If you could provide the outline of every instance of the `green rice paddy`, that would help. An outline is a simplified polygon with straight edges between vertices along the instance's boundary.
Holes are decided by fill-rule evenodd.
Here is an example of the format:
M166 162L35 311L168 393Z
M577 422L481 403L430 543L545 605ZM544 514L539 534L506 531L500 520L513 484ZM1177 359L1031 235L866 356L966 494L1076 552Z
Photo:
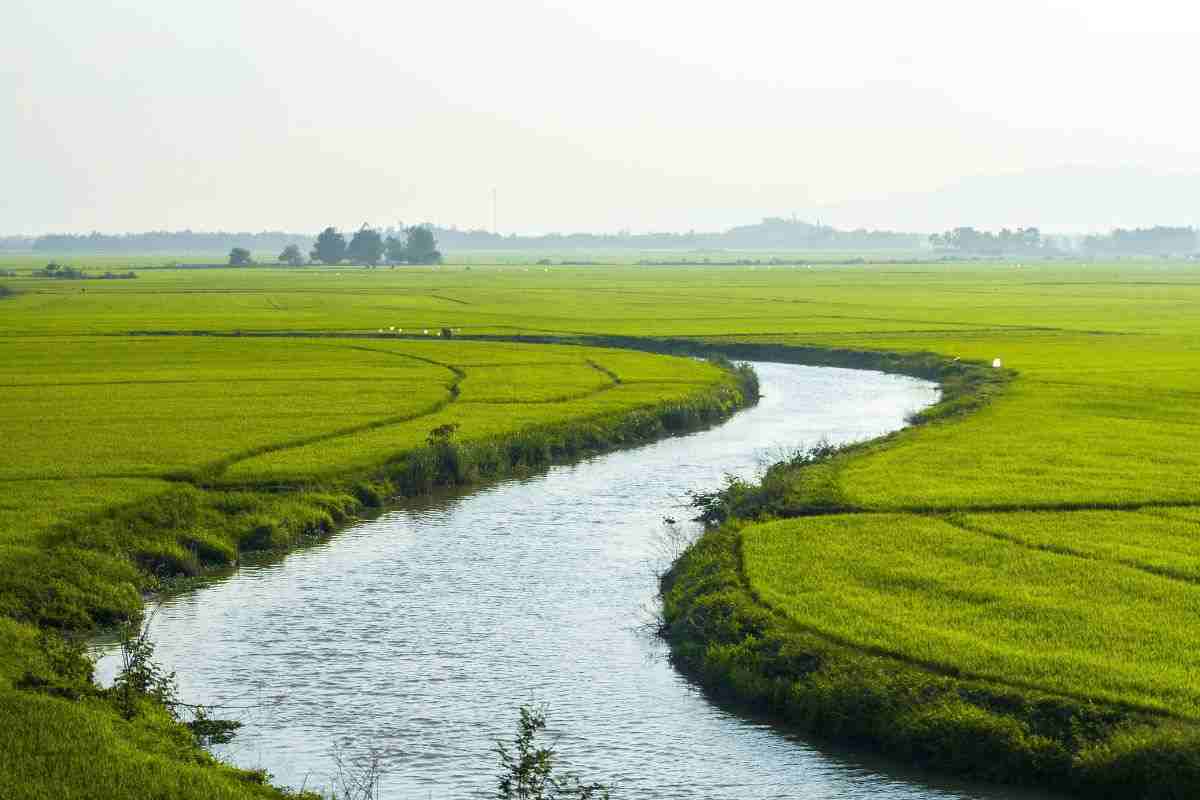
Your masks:
M787 357L788 352L935 354L946 364L1002 362L1012 379L980 410L936 420L834 458L822 471L820 506L799 490L774 520L741 524L684 557L665 600L676 621L722 596L735 626L677 630L676 651L710 682L745 700L765 701L818 732L863 741L916 760L995 778L1047 783L1103 797L1187 797L1200 786L1200 664L1196 659L1200 601L1200 264L1156 260L1101 264L934 264L749 268L446 266L439 269L167 270L140 268L136 281L0 280L18 294L0 300L0 427L8 456L0 466L0 551L9 566L27 560L71 597L76 576L54 552L95 553L94 574L122 575L116 522L80 529L72 524L182 490L237 496L267 485L310 486L308 499L257 501L245 518L309 520L331 514L351 489L327 486L425 446L430 429L450 423L463 441L496 441L517 432L621 415L690 397L722 381L722 372L698 362L597 347L433 340L444 326L467 336L689 340ZM134 534L143 555L183 565L189 549L225 546L204 503L172 542L158 548ZM48 618L79 621L23 585L8 588L8 613L21 617L20 603L39 603ZM1031 710L1060 702L1073 723L1055 727ZM119 611L126 601L114 595L98 605ZM265 542L287 542L289 537L268 529Z

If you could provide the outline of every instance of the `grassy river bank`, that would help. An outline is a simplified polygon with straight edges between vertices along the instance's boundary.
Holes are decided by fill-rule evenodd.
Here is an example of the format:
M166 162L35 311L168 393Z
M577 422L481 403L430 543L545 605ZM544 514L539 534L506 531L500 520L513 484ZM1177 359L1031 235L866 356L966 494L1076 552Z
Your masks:
M725 365L591 348L427 341L301 341L101 337L47 340L5 339L6 442L13 457L5 468L0 549L0 752L0 785L6 798L123 797L278 797L266 774L215 763L169 705L92 686L87 658L71 641L78 634L140 618L146 594L235 566L245 551L284 550L319 537L396 497L527 473L566 460L712 424L757 396L753 374Z

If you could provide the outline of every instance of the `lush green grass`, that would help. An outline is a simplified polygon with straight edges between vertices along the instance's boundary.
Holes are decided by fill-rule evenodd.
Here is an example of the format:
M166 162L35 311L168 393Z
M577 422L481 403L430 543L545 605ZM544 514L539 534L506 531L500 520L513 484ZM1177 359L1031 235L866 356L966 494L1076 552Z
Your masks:
M679 389L679 384L647 384L603 386L606 391L590 393L576 399L557 402L471 402L464 399L416 422L371 429L303 446L274 450L234 463L215 479L219 482L236 483L307 480L362 470L400 451L425 445L430 429L444 425L458 426L459 437L474 440L495 440L520 430L593 418L599 415L620 413L655 405Z
M582 347L442 340L419 331L415 340L391 331L361 337L113 335L112 319L145 321L173 304L185 315L212 298L230 320L262 300L274 311L294 305L348 314L336 292L318 291L300 301L281 296L246 298L222 288L237 275L205 273L199 286L176 298L168 281L72 284L15 280L19 295L1 298L0 433L7 451L0 469L0 733L0 795L6 797L275 797L276 790L237 770L214 767L164 711L150 707L132 720L123 720L106 698L57 689L61 681L39 645L35 626L81 630L137 616L143 592L211 568L235 564L242 549L284 548L329 531L359 510L397 494L539 468L554 460L712 422L746 399L731 372L694 360ZM292 275L274 271L268 281L287 296ZM394 297L370 297L373 313L403 304ZM161 334L187 332L156 318ZM431 430L449 425L450 435L431 439Z
M888 334L901 343L919 337L948 349L986 335L994 344L1019 346L1032 335L1051 346L1046 354L1087 351L1079 341L1087 332L1168 334L1194 332L1186 321L1188 304L1200 297L1200 278L1194 265L1160 267L1049 265L1018 269L1010 265L925 264L917 266L842 267L757 269L728 268L556 267L552 270L454 266L371 271L347 268L152 271L134 281L80 282L17 278L0 280L24 293L5 302L14 310L0 319L0 332L120 332L133 330L372 331L397 325L408 332L452 326L469 333L576 333L672 336L802 337L812 341L889 345ZM1054 343L1063 334L1065 348Z
M188 571L230 557L240 540L279 545L338 519L376 484L425 483L438 468L466 480L501 457L495 443L519 429L541 431L514 456L623 440L612 415L695 395L711 373L689 361L663 362L634 353L509 344L424 341L423 331L451 327L465 335L693 339L768 357L900 369L962 385L926 424L807 469L779 470L760 510L795 520L723 534L733 554L704 551L721 570L681 569L667 610L724 609L676 636L676 646L712 684L761 700L820 731L876 744L906 757L1005 779L1029 777L1114 796L1163 796L1197 787L1192 614L1200 530L1200 369L1200 265L1132 260L1110 264L932 264L783 268L446 266L439 269L145 270L133 281L0 280L19 294L0 299L0 421L12 455L1 467L0 528L10 556L39 554L36 576L66 588L87 576L117 574L128 553L149 569ZM23 584L5 591L52 619L73 621L72 604ZM240 490L263 482L324 483L351 473L357 482L314 488L281 502ZM139 518L132 510L161 494L163 477L197 479L206 489L195 504L177 484L173 502ZM130 337L136 332L315 333L328 338ZM425 445L429 429L457 422L463 445L453 459ZM1011 381L981 383L951 361L989 363L999 356ZM47 543L101 559L82 573L45 554ZM117 614L128 600L112 594L93 610ZM567 440L545 432L574 420L578 426ZM157 451L136 442L138 432L168 443ZM396 326L418 341L378 333ZM240 519L235 536L216 520ZM68 531L64 519L96 521Z
M1020 539L999 538L935 518L890 514L832 515L753 526L743 534L742 549L749 586L766 604L818 632L855 646L944 670L950 669L1005 685L1034 686L1053 693L1100 702L1124 703L1200 719L1200 658L1193 623L1200 612L1200 595L1193 581L1200 527L1174 524L1175 558L1152 547L1162 534L1152 518L1129 513L1077 519L1072 515L988 516L985 524L999 532L1031 530L1030 540L1059 545L1084 540L1072 553L1016 544ZM1148 571L1146 565L1185 564L1193 571L1189 581ZM1128 559L1105 557L1121 550L1119 528L1144 551ZM1088 534L1094 527L1109 531L1097 544Z
M263 774L240 771L220 764L196 749L189 732L174 722L162 708L145 702L136 718L128 721L116 714L111 700L86 685L86 675L68 678L31 627L0 617L0 754L0 789L5 800L36 800L169 797L174 798L279 798L279 791L263 782Z
M667 383L713 384L720 376L711 366L683 360L576 348L452 342L225 337L145 337L57 338L19 337L0 338L0 386L5 387L0 417L9 456L0 467L0 481L72 479L77 487L82 479L180 476L212 473L261 452L301 447L312 442L315 451L335 439L377 429L377 448L359 453L365 462L380 461L398 450L422 442L431 428L448 421L470 424L473 413L485 421L503 419L509 405L539 407L516 409L524 424L557 421L659 401L684 392ZM595 396L620 385L618 375L603 365L606 360L634 375L659 375L661 384L651 391L617 393L612 400ZM488 422L479 428L490 436L513 428ZM436 414L456 402L472 407L450 416Z
M1096 798L1191 798L1200 784L1200 730L1190 718L1139 710L1124 703L1099 702L1015 681L972 675L953 664L918 660L896 648L914 642L925 651L957 634L959 646L971 647L981 618L994 632L999 622L988 618L986 606L953 603L972 594L973 586L957 584L940 593L926 573L911 581L912 559L897 554L905 537L874 537L880 552L867 557L858 548L847 558L868 563L863 569L841 558L849 605L867 613L867 620L847 619L840 602L834 615L847 623L831 635L795 613L798 605L783 601L787 611L769 606L748 584L743 559L746 541L773 527L729 523L703 537L678 560L664 580L663 632L671 642L674 659L715 693L820 735L879 750L907 762L991 780L1051 787ZM1045 600L1054 588L1039 582L1028 597L1019 593L1031 585L1019 581L1035 570L1018 566L1001 567L1018 576L1017 586L984 574L975 598L994 596L996 607L1027 614L1040 599L1058 614L1058 600ZM1013 642L986 640L984 655L1006 659L1006 666L1037 671L1036 645L1026 649L1024 664ZM897 594L877 606L865 601L876 581L853 582L873 565L878 568L878 582L894 582ZM882 632L886 648L845 634L879 625L881 615L900 620L895 633ZM941 599L949 601L923 629L921 617L905 614L905 598L924 610ZM812 533L839 536L837 516L821 518ZM937 520L930 520L935 559L954 548L936 535ZM854 515L845 526L852 536L857 523L870 524L882 515ZM773 566L784 570L804 549L788 549ZM898 527L921 525L919 516L889 515ZM957 661L971 652L950 647L938 652ZM960 576L974 565L951 561L951 572ZM790 586L768 581L770 592L787 595ZM1028 629L1035 621L1021 616L1012 627ZM793 567L796 573L821 566L806 562ZM1070 654L1048 648L1059 663ZM799 522L774 523L782 529ZM1085 620L1075 640L1089 627Z
M1138 512L1084 511L1070 513L1044 512L1022 512L954 515L947 518L956 525L1026 547L1067 556L1123 565L1152 574L1191 583L1200 582L1200 532L1197 527L1200 517L1196 508L1155 507Z
M132 558L157 580L236 562L238 548L283 547L309 532L329 530L345 512L340 496L412 489L394 466L406 453L429 452L430 431L447 425L453 434L432 455L419 483L468 482L484 474L537 466L556 456L625 440L617 421L681 406L707 414L706 398L729 387L731 376L711 364L685 359L580 347L437 340L156 336L60 337L12 336L0 338L0 384L6 388L0 418L8 457L0 467L0 561L8 573L0 583L0 607L21 618L70 626L86 620L105 621L130 611L123 560ZM540 451L490 459L469 475L460 467L467 450L534 433L543 438ZM283 480L310 494L253 493ZM560 441L556 435L587 425L589 440ZM451 454L458 461L453 475L442 473ZM236 484L243 491L233 496L216 487ZM91 567L81 575L67 567L87 561ZM641 381L625 383L618 370Z
M373 424L420 416L447 402L457 375L445 366L411 358L398 351L373 350L341 343L274 340L133 337L71 340L69 346L58 340L11 338L0 341L5 402L0 411L0 424L7 432L10 457L0 469L0 479L164 476L201 470L235 454Z
M874 510L910 509L1017 508L1100 506L1200 501L1195 477L1200 469L1200 451L1179 444L1197 439L1199 420L1187 418L1188 400L1178 395L1152 393L1123 388L1109 388L1093 403L1087 390L1021 379L989 407L954 426L927 429L844 465L841 475L842 492L851 505ZM1113 413L1110 409L1117 404L1131 404L1130 414Z

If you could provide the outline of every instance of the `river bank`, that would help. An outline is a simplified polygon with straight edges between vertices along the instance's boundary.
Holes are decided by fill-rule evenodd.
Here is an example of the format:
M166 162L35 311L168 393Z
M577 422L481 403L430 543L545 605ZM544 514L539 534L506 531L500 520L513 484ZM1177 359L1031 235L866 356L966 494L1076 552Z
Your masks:
M818 747L710 702L672 668L659 644L633 628L642 607L652 607L657 585L647 562L662 557L656 542L665 516L686 520L685 492L711 489L728 470L749 477L778 451L831 436L840 442L875 437L904 424L905 416L937 399L932 386L900 377L867 372L760 364L764 398L717 428L597 457L469 492L422 498L338 534L333 540L260 565L249 565L219 584L176 599L160 611L155 623L163 662L180 669L186 693L228 702L251 686L263 696L287 695L267 713L254 713L225 754L240 763L266 765L282 783L300 784L311 770L310 786L329 770L329 742L337 739L352 753L386 742L385 797L470 796L486 792L488 749L509 725L507 709L532 700L546 702L564 758L584 775L614 783L620 796L850 798L869 792L904 800L1014 797L973 784L944 779Z
M645 405L620 413L594 414L567 423L523 427L516 435L485 438L458 435L454 427L431 433L428 443L378 466L314 483L237 486L180 479L157 495L103 511L73 526L57 528L50 546L23 554L23 570L7 571L0 583L8 619L0 620L0 636L7 654L0 662L0 708L7 722L0 743L8 757L0 768L0 783L12 797L85 796L98 791L112 796L135 796L174 787L178 797L279 797L263 771L218 765L193 742L191 731L174 721L167 709L148 703L132 719L122 719L109 694L90 686L84 661L57 645L54 631L81 632L140 617L144 596L235 567L247 552L284 550L325 538L365 510L381 508L393 497L417 495L442 486L467 486L542 470L548 465L713 424L758 397L754 375L728 365L722 377L710 385L683 392L676 399Z
M805 622L767 599L748 572L747 536L755 536L755 569L768 569L761 554L766 536L829 536L861 526L878 540L899 541L911 535L902 525L907 518L857 504L840 483L844 470L896 443L884 440L777 461L752 482L729 481L724 489L704 496L698 506L711 524L661 578L663 614L660 632L670 644L674 664L716 697L818 737L936 771L1016 786L1037 786L1089 798L1188 798L1200 795L1200 732L1186 715L1142 705L1053 691L1033 684L969 672L933 657L916 658L887 645L866 646ZM921 520L950 521L944 535L977 533L955 509L918 509ZM950 399L948 414L932 409L923 420L935 423L992 399L967 396ZM960 584L948 588L981 605L993 601L984 587ZM1046 544L1046 552L1070 558L1090 557L1085 551ZM920 581L901 563L885 568L898 581ZM850 594L863 588L857 584L830 590ZM784 549L793 565L803 548ZM870 553L862 550L853 563L868 563ZM821 528L811 524L826 519L838 524ZM872 540L863 536L856 546L867 548Z

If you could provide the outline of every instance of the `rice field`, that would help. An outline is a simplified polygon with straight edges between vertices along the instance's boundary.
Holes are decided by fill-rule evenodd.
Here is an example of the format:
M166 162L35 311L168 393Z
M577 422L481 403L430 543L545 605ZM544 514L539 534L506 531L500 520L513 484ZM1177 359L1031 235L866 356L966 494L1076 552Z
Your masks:
M1009 686L1028 687L1099 703L1121 703L1192 719L1200 718L1200 651L1195 646L1195 621L1200 613L1200 596L1195 581L1200 532L1194 524L1161 525L1149 515L1082 512L1082 519L1073 514L967 515L961 525L944 518L889 514L834 515L755 526L742 534L746 574L753 592L794 621L851 646Z
M682 359L585 348L466 342L225 337L133 336L128 337L0 338L0 423L8 457L0 465L0 484L7 489L0 503L0 529L8 538L29 537L85 510L123 502L140 493L160 490L166 480L215 481L230 472L244 485L279 477L278 463L306 465L288 477L337 476L352 468L364 469L424 443L431 429L447 423L459 425L460 439L501 436L529 426L557 423L654 405L722 380L720 371L708 364ZM659 375L663 383L625 385L607 362L633 376Z
M0 556L43 559L48 538L70 520L89 519L191 486L237 494L257 485L322 483L369 469L426 444L430 429L450 424L464 440L487 442L513 432L620 414L691 396L720 377L706 364L608 348L434 339L445 326L461 335L686 339L787 357L790 347L830 353L872 351L984 364L1000 358L1012 380L980 410L924 424L820 465L824 506L811 508L798 489L778 520L741 527L734 538L744 559L726 565L752 588L737 613L778 615L804 652L835 644L846 670L817 683L795 668L788 702L833 703L812 727L828 731L853 670L870 669L870 692L898 692L888 675L920 675L940 692L957 680L954 699L924 709L918 734L892 705L891 728L910 738L993 723L1036 753L1053 747L1063 776L1125 758L1150 763L1163 752L1161 725L1149 740L1125 726L1078 738L983 703L978 697L1059 698L1082 716L1112 708L1183 727L1171 751L1188 763L1200 755L1196 616L1200 586L1200 265L1191 262L903 264L758 268L494 265L475 263L394 270L325 269L165 270L139 264L137 280L76 282L1 278L17 294L0 299L0 430L8 456L0 466ZM758 647L748 638L741 644L706 642L694 659L726 688L748 696L760 691L730 649ZM325 495L294 507L260 505L245 514L309 521L337 506ZM97 553L119 551L102 527L89 533ZM1183 775L1179 766L1135 769L1122 775ZM183 564L188 554L165 548L158 556Z

